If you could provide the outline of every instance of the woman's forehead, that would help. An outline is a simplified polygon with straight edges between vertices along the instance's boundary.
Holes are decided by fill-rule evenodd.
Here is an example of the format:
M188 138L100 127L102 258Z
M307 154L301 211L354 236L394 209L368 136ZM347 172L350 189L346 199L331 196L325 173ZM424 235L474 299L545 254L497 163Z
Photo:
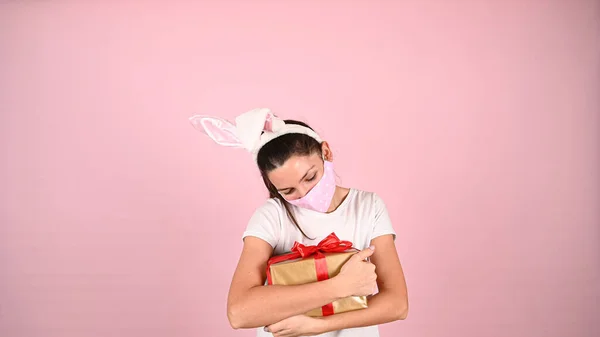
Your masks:
M290 183L294 184L299 182L303 177L311 168L316 167L322 162L318 154L313 154L308 156L298 156L296 155L291 157L279 167L269 172L268 176L272 183L277 187L281 184L285 184Z

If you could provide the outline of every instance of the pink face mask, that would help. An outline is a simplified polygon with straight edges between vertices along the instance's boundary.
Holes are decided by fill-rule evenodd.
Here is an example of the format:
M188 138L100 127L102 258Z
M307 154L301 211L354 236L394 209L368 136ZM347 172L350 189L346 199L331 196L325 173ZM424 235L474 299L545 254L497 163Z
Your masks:
M324 161L324 172L322 177L317 183L306 195L301 198L293 200L288 200L289 204L323 213L327 211L330 205L336 188L335 179L335 175L333 171L333 163L329 161Z

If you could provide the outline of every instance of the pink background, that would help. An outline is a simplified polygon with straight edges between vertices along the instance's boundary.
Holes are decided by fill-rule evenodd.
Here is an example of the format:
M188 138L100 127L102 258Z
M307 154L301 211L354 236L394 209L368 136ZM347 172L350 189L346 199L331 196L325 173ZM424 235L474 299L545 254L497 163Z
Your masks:
M597 336L600 292L600 7L598 1L231 1L125 2L11 1L0 3L0 217L0 337L217 336L253 336L253 331L231 331L225 316L227 288L242 245L240 237L252 210L264 201L266 191L248 153L219 147L192 128L186 117L196 113L210 113L229 118L254 107L269 107L283 117L302 119L312 124L332 144L342 185L377 191L387 203L399 235L397 242L409 286L411 309L408 319L381 327L383 336L487 336Z

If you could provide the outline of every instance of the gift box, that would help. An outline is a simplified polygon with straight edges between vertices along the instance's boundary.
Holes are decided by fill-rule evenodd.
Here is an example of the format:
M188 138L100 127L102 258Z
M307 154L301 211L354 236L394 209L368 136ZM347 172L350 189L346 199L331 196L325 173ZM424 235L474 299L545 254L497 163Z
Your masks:
M290 253L272 257L267 263L267 281L269 285L298 285L326 280L335 276L339 273L342 267L359 250L352 248L352 242L340 240L333 232L315 246L306 246L297 242L293 246ZM330 303L320 308L316 308L305 314L312 317L326 316L349 311L367 308L367 296L351 296Z

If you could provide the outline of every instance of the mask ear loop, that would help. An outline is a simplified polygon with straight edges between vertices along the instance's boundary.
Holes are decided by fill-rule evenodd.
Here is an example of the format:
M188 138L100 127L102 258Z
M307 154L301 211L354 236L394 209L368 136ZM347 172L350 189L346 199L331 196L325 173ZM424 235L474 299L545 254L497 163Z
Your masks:
M341 186L341 182L342 180L340 176L337 173L334 167L333 172L335 174L336 180L336 184L337 186ZM323 152L322 155L322 159L324 163L326 160L326 159Z
M341 186L342 184L342 180L340 176L339 176L335 170L336 169L333 169L334 175L335 173L336 180L336 184L337 186Z

